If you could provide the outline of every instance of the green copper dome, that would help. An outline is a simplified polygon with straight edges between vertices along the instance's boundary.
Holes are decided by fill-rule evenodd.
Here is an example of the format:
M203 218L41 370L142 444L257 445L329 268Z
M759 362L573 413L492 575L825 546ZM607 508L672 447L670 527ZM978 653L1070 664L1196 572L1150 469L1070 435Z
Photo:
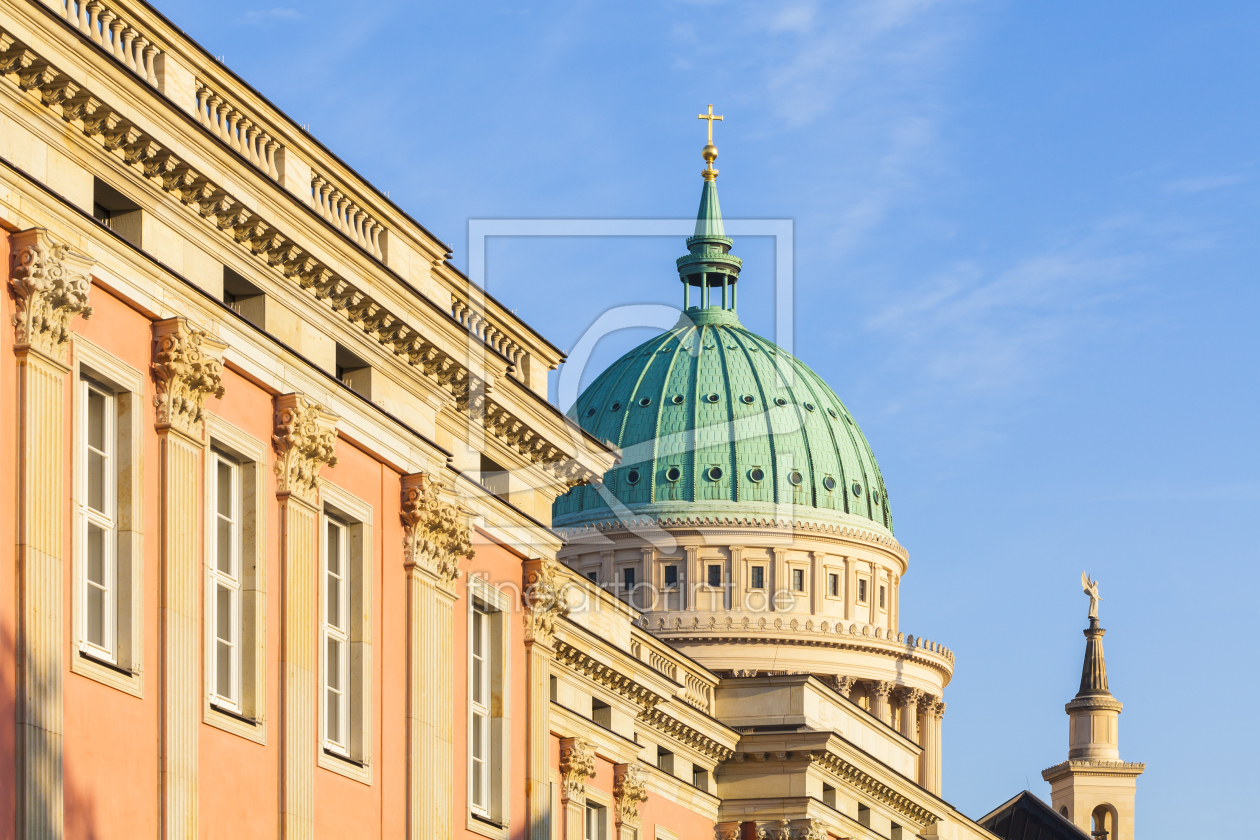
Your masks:
M855 525L855 517L893 530L886 489L869 444L840 399L807 365L741 325L735 311L735 287L742 262L729 254L732 241L725 235L716 192L716 170L707 169L695 234L687 240L689 254L678 260L679 278L684 288L684 312L677 325L619 358L582 393L569 415L586 430L622 450L622 462L603 477L603 486L578 486L555 501L552 520L556 527L570 527L625 516L649 516L660 519L810 520L826 524ZM698 287L699 306L690 306L691 287Z

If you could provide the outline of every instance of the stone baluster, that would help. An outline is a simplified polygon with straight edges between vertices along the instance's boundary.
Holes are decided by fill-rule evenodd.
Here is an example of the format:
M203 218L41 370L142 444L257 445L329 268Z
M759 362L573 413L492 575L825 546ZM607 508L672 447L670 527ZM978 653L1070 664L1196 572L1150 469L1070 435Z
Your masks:
M638 811L639 804L647 801L647 774L638 764L619 764L614 766L615 823L617 832L616 840L636 840L641 821Z
M101 23L101 15L104 9L104 4L98 0L92 0L86 4L87 10L90 20L87 32L91 39L100 46L105 47L105 39L108 33L108 29L102 32Z
M77 14L73 22L79 30L85 33L90 33L90 25L87 6L87 0L78 0L77 5ZM68 0L68 4L74 2L74 0Z
M150 85L157 87L158 83L156 72L156 57L161 51L157 45L149 41L144 47L143 66L143 74Z
M567 840L584 840L583 821L585 806L585 780L596 776L594 745L584 738L561 738L560 745L561 800L565 818L565 828L563 837Z
M223 397L222 356L226 346L177 317L152 324L154 349L151 369L156 386L156 409L161 505L160 530L161 585L159 611L162 630L160 787L162 795L161 836L169 840L198 836L198 741L201 709L200 638L199 634L201 566L201 471L206 447L204 402L208 396Z
M882 722L891 725L891 710L889 702L889 696L897 684L887 681L872 681L870 684L871 714Z
M259 126L248 118L243 118L240 124L240 129L243 140L244 155L256 166L265 169L265 164L260 151L259 137L262 132Z
M270 136L267 136L265 150L265 168L268 174L274 179L278 180L280 176L277 160L277 150L281 147L280 143Z
M422 473L402 477L400 513L404 530L404 565L407 582L407 839L414 840L451 836L454 828L451 817L452 770L454 758L454 724L451 700L454 695L453 624L460 559L473 557L469 525L458 506L441 498L450 489L434 481L431 476Z
M129 67L134 70L135 66L134 54L132 48L132 44L139 33L130 27L124 25L121 33L122 41L122 46L120 59L124 65Z
M345 233L350 234L350 217L349 208L353 202L343 193L338 190L334 194L334 199L337 205L335 213L339 229Z
M199 122L203 125L209 125L210 121L207 115L207 102L210 96L210 92L207 86L199 83L196 90L197 106L197 114Z
M320 470L325 466L336 466L336 416L299 393L276 396L273 444L280 515L280 569L282 612L280 626L280 773L281 777L280 840L314 840L314 783L317 744L316 697L317 656L315 642L318 623L318 565L320 538Z
M541 559L525 561L522 597L526 652L526 727L527 734L525 779L527 815L526 840L552 840L550 782L550 669L554 654L555 620L570 611L563 585L562 573L555 562Z
M125 58L122 33L125 27L125 23L115 15L109 22L111 37L111 50L115 58L121 62L125 62Z
M15 306L16 399L9 409L17 424L17 588L15 780L17 837L27 840L62 838L64 830L62 739L63 735L64 612L65 522L66 429L66 347L71 336L70 324L75 315L91 316L89 302L91 260L52 240L45 229L34 228L11 235L12 262L9 283Z
M241 142L242 137L241 122L245 117L237 108L231 108L228 113L226 118L228 127L228 141L230 146L239 153L246 154Z

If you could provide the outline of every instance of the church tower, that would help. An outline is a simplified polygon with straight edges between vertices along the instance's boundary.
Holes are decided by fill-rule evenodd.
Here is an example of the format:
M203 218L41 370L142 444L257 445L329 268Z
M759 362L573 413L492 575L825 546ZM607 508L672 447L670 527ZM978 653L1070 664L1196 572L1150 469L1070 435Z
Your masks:
M1097 583L1082 575L1082 583L1091 600L1088 628L1083 631L1087 641L1079 691L1065 707L1070 720L1068 760L1043 771L1043 778L1051 784L1053 808L1097 840L1134 840L1136 781L1146 764L1120 761L1118 743L1118 719L1124 705L1109 692L1102 641L1106 631L1099 625Z

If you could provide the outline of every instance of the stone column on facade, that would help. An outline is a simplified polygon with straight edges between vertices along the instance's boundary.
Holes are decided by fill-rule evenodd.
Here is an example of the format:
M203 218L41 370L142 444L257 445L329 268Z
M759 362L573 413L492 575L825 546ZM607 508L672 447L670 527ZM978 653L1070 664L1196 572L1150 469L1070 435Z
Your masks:
M773 550L773 559L772 580L770 586L769 611L779 611L778 596L780 592L788 591L790 585L787 579L786 554L786 549L777 548Z
M551 560L537 559L524 562L522 600L526 654L526 695L527 715L526 774L527 840L551 840L550 751L550 668L554 655L555 619L570 612L563 586L563 576L557 564Z
M275 425L272 442L276 457L277 496L280 502L281 617L280 630L280 703L281 711L280 758L281 774L280 825L282 840L312 840L314 833L314 778L317 756L317 700L318 556L320 541L320 469L336 465L336 416L301 394L292 393L275 397Z
M940 796L943 789L942 768L942 749L941 742L942 722L946 707L944 701L937 701L933 706L931 711L934 722L933 740L934 746L934 757L933 776L934 786L933 791Z
M62 838L64 828L63 791L63 601L65 510L65 398L67 374L66 347L71 335L70 322L77 315L89 318L90 269L93 261L52 240L41 227L11 235L12 261L9 284L16 307L14 316L17 377L16 411L9 416L17 421L17 508L16 771L17 837L26 840Z
M844 618L848 621L854 620L856 615L856 591L857 587L855 561L853 557L845 557L844 562L845 590L844 595Z
M727 593L725 604L726 609L734 611L743 611L744 606L743 600L747 585L742 557L742 553L745 547L741 545L733 545L729 547L731 558L731 567L726 589Z
M460 559L473 557L469 525L459 506L441 497L449 489L424 473L403 476L401 491L401 517L404 530L403 557L407 580L407 837L411 840L452 837L451 797L454 755L454 703L453 618Z
M601 566L599 575L603 583L604 587L614 594L618 593L614 562L615 552L610 550L600 552Z
M688 611L698 609L698 591L700 586L704 584L703 574L700 567L698 545L688 545L684 547L685 557L685 580L683 589L686 594L680 608Z
M921 761L921 785L929 791L939 794L940 787L937 772L939 765L939 743L938 732L939 716L936 711L937 705L943 705L933 696L925 695L920 702L920 709L922 713L920 733L920 744L922 748Z
M561 800L565 816L564 840L583 840L583 819L585 807L585 779L596 777L594 746L583 737L561 739L560 746Z
M855 677L837 675L832 677L832 686L845 700L850 699L851 692L856 682Z
M917 736L917 725L920 701L924 694L921 690L907 688L900 692L901 709L900 714L900 733L913 742L918 743Z
M648 546L640 549L642 558L642 574L640 579L636 584L636 588L641 584L648 584L640 589L639 608L646 611L665 609L667 605L662 593L662 577L661 564L657 562L656 548ZM646 599L642 596L646 592Z
M206 448L204 403L207 396L223 397L222 356L226 346L190 324L185 318L179 317L153 322L153 360L151 370L155 385L155 425L159 439L160 531L161 721L160 745L161 837L169 839L198 837L198 748L201 708L200 637L202 558L200 525L203 519L201 472Z
M648 774L637 764L619 764L614 766L615 823L617 831L616 840L636 840L641 821L638 811L639 804L648 801L647 786Z
M890 694L896 687L895 683L887 681L872 681L870 684L871 714L884 723L891 725L891 709L889 701Z

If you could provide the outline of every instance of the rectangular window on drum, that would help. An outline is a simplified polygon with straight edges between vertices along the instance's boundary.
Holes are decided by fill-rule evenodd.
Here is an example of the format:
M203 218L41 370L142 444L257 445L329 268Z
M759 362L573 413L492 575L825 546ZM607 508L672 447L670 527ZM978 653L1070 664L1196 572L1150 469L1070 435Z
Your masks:
M243 625L242 620L242 525L243 521L241 468L240 464L216 450L210 459L213 522L209 523L212 554L210 580L212 600L209 619L213 624L212 639L211 697L214 705L234 711L241 711Z
M675 588L678 584L678 567L675 565L669 565L664 567L663 571L664 575L664 586L668 588Z
M867 581L864 579L858 579L858 595L857 600L862 603L867 603Z
M722 586L722 566L719 564L710 564L707 568L707 582L708 586L717 588Z
M80 434L82 463L79 514L79 522L83 559L83 622L81 647L87 653L110 662L117 662L118 585L117 570L117 480L115 419L117 415L114 393L90 380L84 378L80 383L83 410Z
M636 582L636 570L633 568L625 568L623 571L623 585L626 593L628 594L635 588Z
M764 566L753 566L751 569L751 576L750 587L753 589L764 589Z
M325 525L322 578L323 630L323 717L325 750L348 757L350 753L350 665L349 646L350 588L349 550L346 524L325 515Z
M831 572L828 576L828 594L832 597L839 597L839 575Z
M792 569L792 587L793 591L802 592L804 591L804 578L805 574L803 569Z
M886 588L882 584L879 588L879 609L885 609L886 593Z

